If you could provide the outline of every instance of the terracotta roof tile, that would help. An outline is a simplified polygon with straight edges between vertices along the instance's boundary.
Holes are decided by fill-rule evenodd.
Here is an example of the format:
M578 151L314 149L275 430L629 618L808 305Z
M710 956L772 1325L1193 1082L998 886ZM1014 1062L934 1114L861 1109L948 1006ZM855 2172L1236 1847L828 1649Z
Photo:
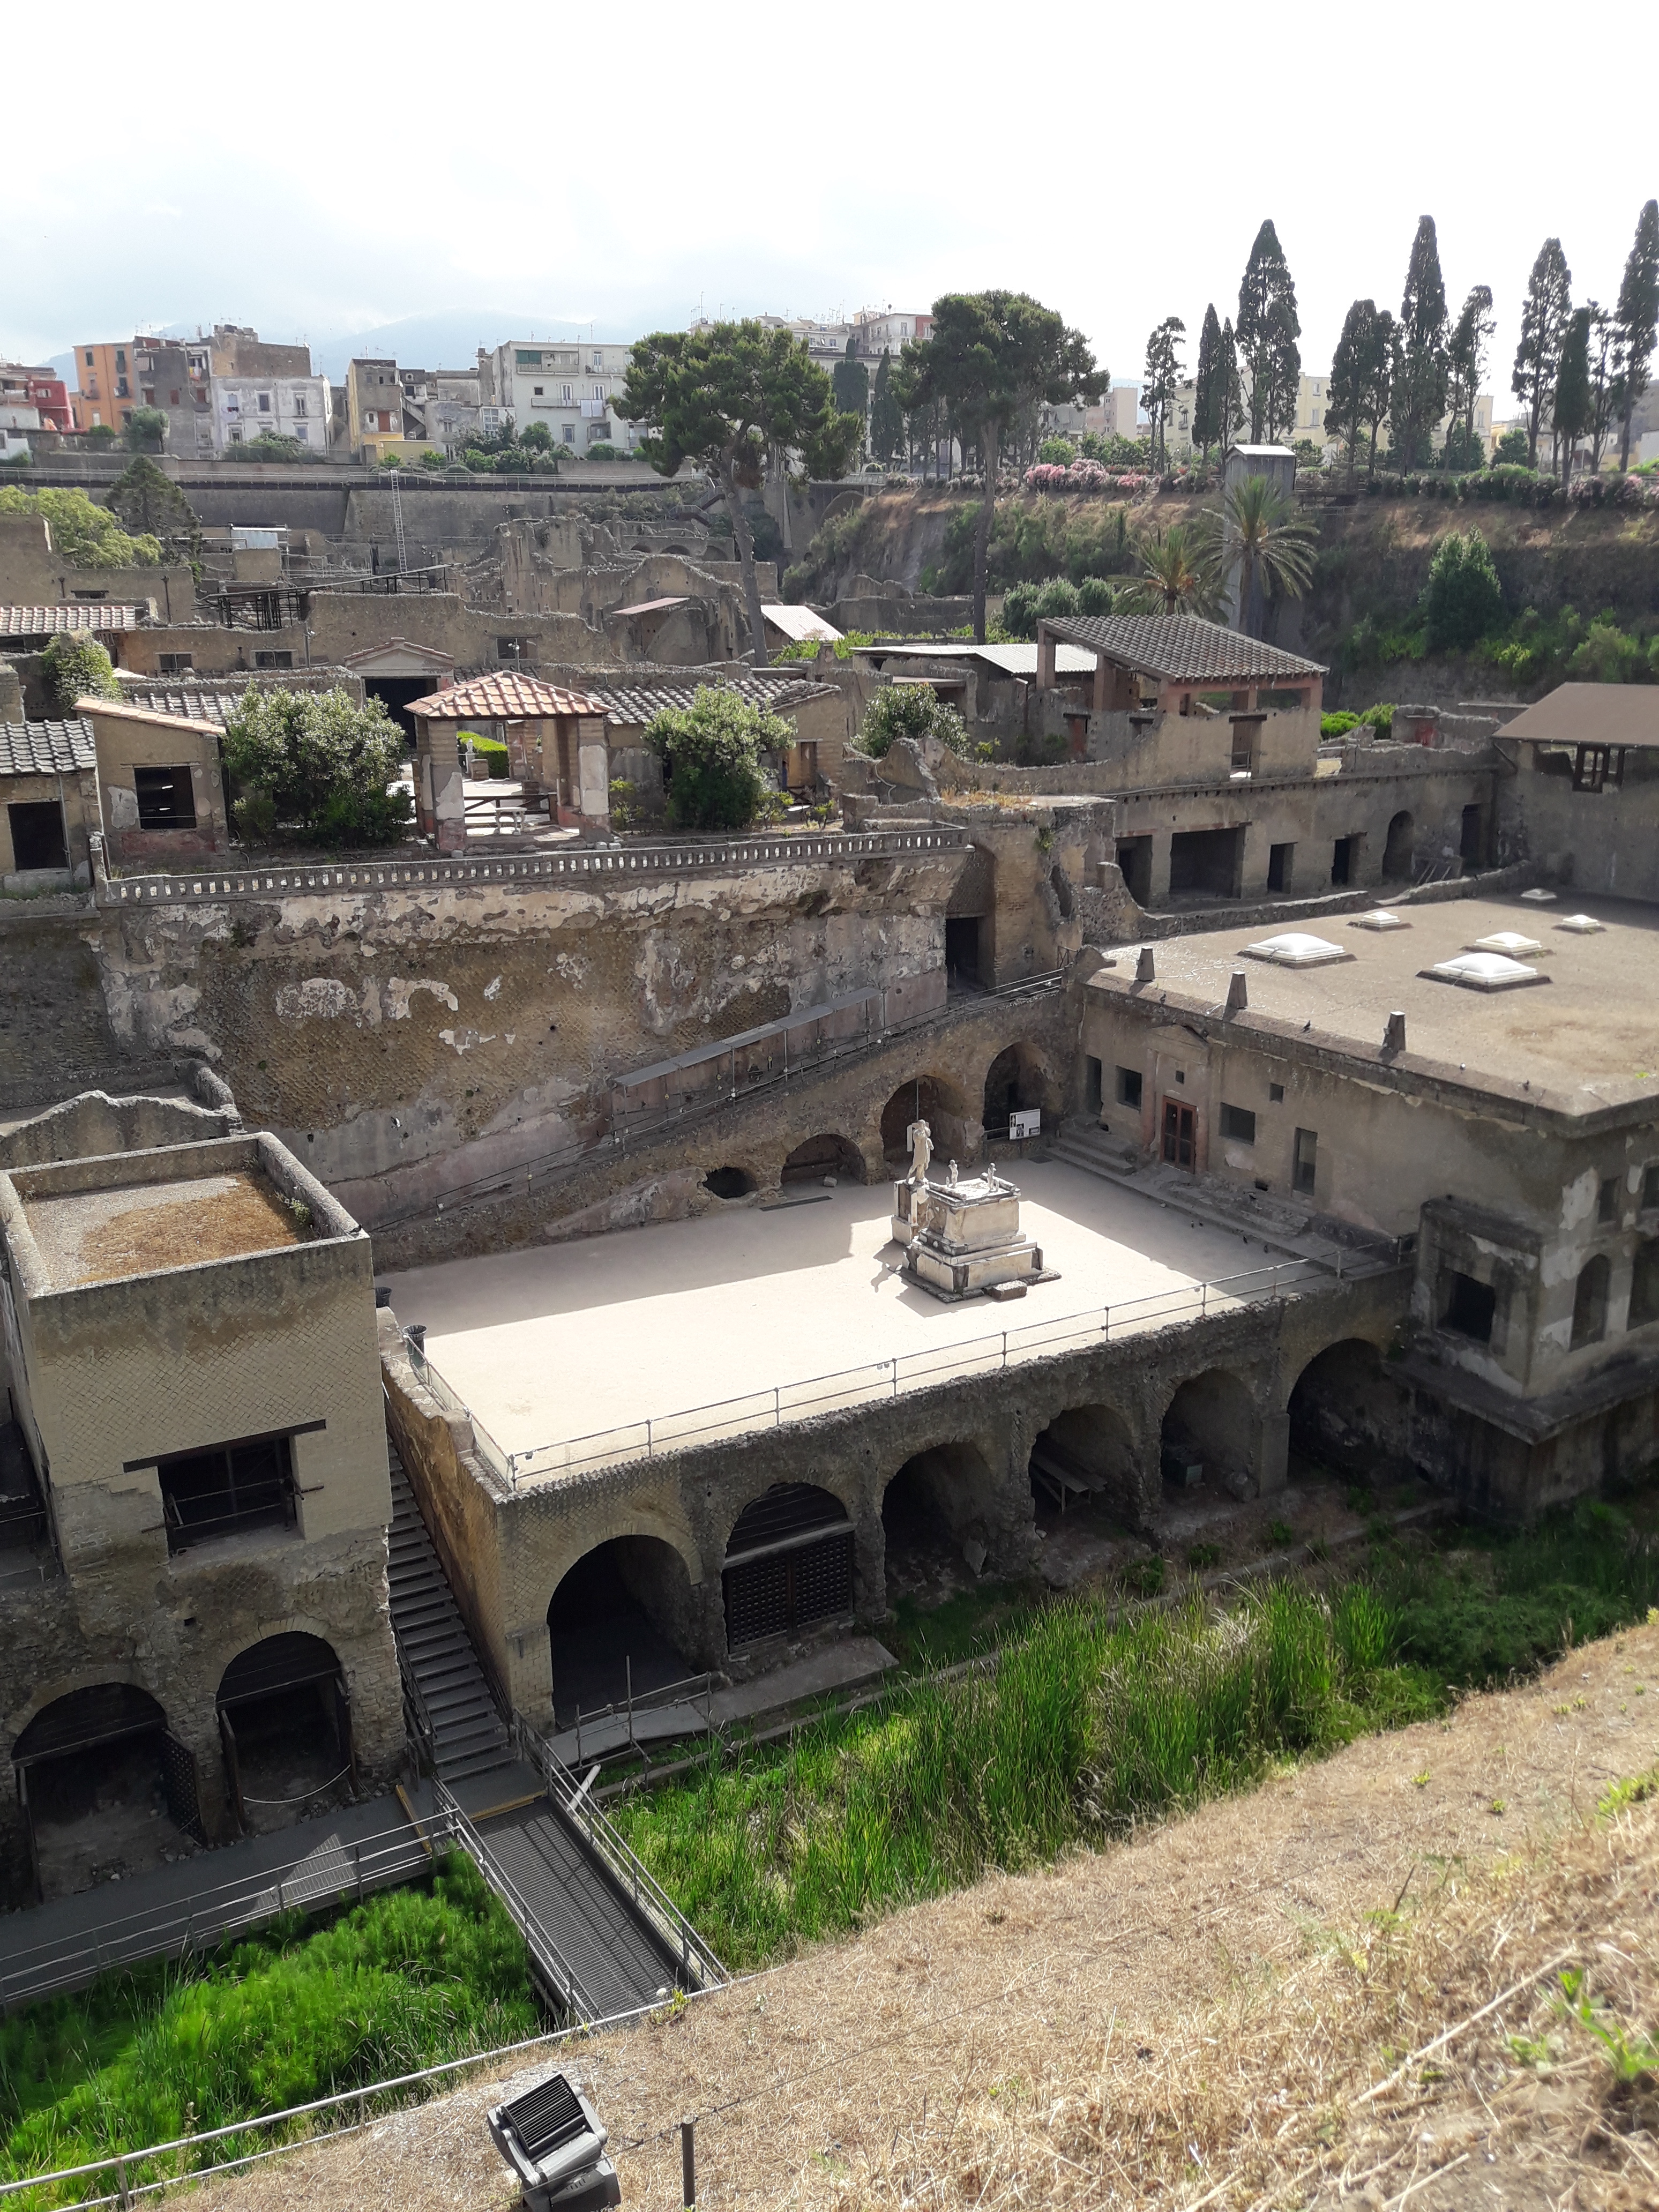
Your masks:
M89 722L79 719L69 721L0 723L0 775L58 775L95 767L96 758L94 734Z
M409 703L408 712L441 720L542 719L562 715L593 715L606 712L605 702L593 700L587 694L546 684L540 679L508 670L492 671Z
M1133 617L1112 617L1046 619L1041 627L1057 638L1078 646L1097 648L1115 661L1165 681L1232 683L1279 676L1300 678L1325 673L1324 666L1212 623L1182 615Z
M645 726L659 712L688 710L701 689L735 691L744 702L776 712L787 713L814 698L835 696L836 688L799 678L774 678L757 674L714 684L672 681L647 685L633 685L603 690L599 701L611 723L627 726Z
M95 633L135 629L148 617L148 607L137 604L75 601L49 605L0 605L0 637L10 638L88 631Z

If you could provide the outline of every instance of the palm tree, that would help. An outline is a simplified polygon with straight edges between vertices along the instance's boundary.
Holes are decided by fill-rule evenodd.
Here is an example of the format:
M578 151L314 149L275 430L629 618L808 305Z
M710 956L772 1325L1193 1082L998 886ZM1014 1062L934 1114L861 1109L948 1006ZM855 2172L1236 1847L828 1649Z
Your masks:
M1126 613L1146 615L1183 615L1212 619L1223 608L1223 596L1200 534L1192 526L1176 523L1164 532L1150 532L1140 538L1136 548L1142 571L1119 590L1115 603Z
M1211 576L1224 596L1226 577L1235 561L1238 566L1237 627L1248 632L1255 585L1259 578L1266 598L1300 599L1311 581L1316 532L1310 524L1294 519L1290 498L1266 476L1256 474L1243 479L1226 489L1221 508L1209 515L1206 542Z

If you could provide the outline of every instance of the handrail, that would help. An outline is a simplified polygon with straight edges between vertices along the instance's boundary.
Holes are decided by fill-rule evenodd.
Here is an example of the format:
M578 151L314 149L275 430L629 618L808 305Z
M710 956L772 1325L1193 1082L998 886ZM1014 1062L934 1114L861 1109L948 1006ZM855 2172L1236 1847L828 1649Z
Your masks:
M714 868L848 861L960 848L968 840L961 826L811 834L639 846L577 846L555 853L493 856L431 856L343 864L292 864L266 868L204 868L185 874L102 878L94 888L96 902L105 908L210 900L445 886L474 882L600 884L643 876L670 875Z
M722 1985L732 1978L712 1949L541 1735L515 1712L514 1718L514 1747L544 1775L554 1800L566 1817L583 1828L592 1852L629 1893L635 1911L648 1921L678 1958L687 1981L705 1990Z
M598 2016L599 2008L583 1990L576 1973L507 1875L495 1863L479 1832L446 1784L434 1778L434 1802L479 1869L482 1876L506 1907L538 1966L551 1982L562 2005L573 2021L591 2021Z
M1279 1262L1137 1299L828 1373L538 1446L507 1451L487 1437L483 1457L515 1489L529 1479L589 1472L605 1465L672 1455L705 1443L776 1429L824 1413L897 1397L902 1388L927 1388L959 1375L994 1371L1163 1323L1207 1316L1212 1297L1229 1305L1278 1300L1310 1283L1385 1272L1395 1261L1358 1263L1339 1249L1334 1263L1308 1258ZM465 1412L464 1402L421 1347L416 1370L440 1399Z

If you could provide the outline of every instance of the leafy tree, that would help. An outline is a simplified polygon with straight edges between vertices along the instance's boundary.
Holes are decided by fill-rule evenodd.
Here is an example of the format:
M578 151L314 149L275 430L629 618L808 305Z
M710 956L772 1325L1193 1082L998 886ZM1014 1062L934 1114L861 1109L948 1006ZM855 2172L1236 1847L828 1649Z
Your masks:
M1141 397L1151 420L1151 440L1154 469L1160 471L1167 466L1167 419L1182 374L1178 341L1186 330L1183 320L1173 316L1167 318L1149 335Z
M645 728L644 743L665 765L668 819L677 827L691 830L744 829L765 810L776 787L763 757L793 743L794 726L786 719L743 700L734 690L699 687L690 708L660 711Z
M223 458L228 460L261 462L301 462L314 460L317 457L313 450L294 437L265 430L252 439L244 441L228 448Z
M1391 408L1391 445L1404 468L1424 466L1430 456L1434 429L1446 410L1449 378L1448 312L1433 218L1421 216L1409 262L1399 324L1397 365Z
M1465 536L1453 532L1441 539L1433 550L1424 598L1427 645L1430 651L1465 650L1498 626L1504 617L1501 586L1491 551L1480 531L1471 529Z
M1223 332L1212 303L1208 304L1201 327L1195 371L1192 429L1193 444L1200 448L1203 461L1207 465L1210 449L1219 437L1224 372L1222 358Z
M251 690L240 701L226 722L222 751L227 769L240 792L233 814L243 837L266 839L282 824L308 842L334 845L372 845L395 842L410 813L410 794L400 785L392 788L404 759L401 733L378 699L358 704L343 689L324 693Z
M168 427L167 416L164 411L157 408L142 406L131 411L125 426L125 441L129 450L136 453L154 453L164 450Z
M753 542L743 495L761 489L769 469L797 455L810 475L841 477L863 442L863 417L837 411L830 380L789 332L751 321L721 322L692 331L660 331L635 345L617 413L648 427L640 452L657 473L672 478L687 460L708 471L725 499L741 565L756 665L765 665L768 654Z
M1042 586L1037 599L1036 611L1038 620L1058 620L1076 618L1082 611L1079 588L1065 577L1052 580Z
M1142 571L1120 588L1115 603L1127 613L1143 615L1185 615L1214 620L1224 611L1224 598L1201 533L1194 526L1176 523L1162 532L1148 532L1136 544Z
M1526 411L1528 438L1527 465L1535 468L1540 430L1552 404L1560 357L1571 314L1571 275L1559 238L1547 238L1534 262L1522 310L1521 333L1513 369L1511 390Z
M70 634L52 637L41 656L41 670L52 705L62 717L72 716L78 699L86 696L119 698L120 691L110 655L102 644L90 635Z
M1311 579L1316 531L1294 516L1291 499L1265 475L1252 475L1227 488L1219 511L1212 515L1205 540L1215 581L1224 588L1226 573L1235 561L1238 563L1238 627L1249 635L1256 583L1261 582L1264 598L1297 599L1304 595Z
M1040 588L1035 582L1021 581L1011 586L1004 596L1000 626L1009 636L1020 639L1035 638Z
M30 494L15 485L0 486L0 512L38 515L48 522L54 550L73 568L91 568L154 566L161 563L164 553L158 539L148 534L129 535L109 510L95 505L82 491L49 488Z
M1084 578L1078 587L1078 612L1085 617L1109 617L1114 612L1116 594L1113 584L1104 576L1091 575Z
M1462 427L1462 457L1464 466L1477 466L1474 415L1486 366L1486 347L1495 328L1491 289L1479 284L1468 293L1448 341L1448 405Z
M884 349L874 381L869 429L871 450L878 461L890 464L903 448L905 434L904 410L893 388L893 370L890 350Z
M515 435L517 446L523 451L551 454L555 449L556 441L550 426L545 422L532 422Z
M920 684L886 684L878 690L867 708L858 740L860 748L872 758L883 758L900 738L917 741L933 737L960 755L968 750L965 726L961 714L941 701L930 687Z
M1241 284L1235 337L1249 381L1250 441L1255 444L1279 435L1293 427L1300 379L1299 326L1294 284L1272 220L1264 221L1256 236Z
M1528 441L1527 432L1518 426L1513 426L1497 438L1492 456L1493 465L1528 465Z
M1649 367L1659 333L1659 202L1650 198L1642 209L1614 311L1615 340L1614 411L1620 426L1620 471L1628 471L1633 410L1649 386Z
M114 444L118 434L112 425L97 423L83 434L84 442L89 447L95 449L106 447Z
M1365 417L1368 432L1368 482L1373 480L1382 423L1389 415L1392 397L1394 373L1398 356L1397 326L1391 313L1384 309L1377 311L1365 359Z
M109 489L106 497L108 508L131 535L179 544L193 555L200 539L198 519L178 485L147 456L137 456Z
M856 414L863 425L869 411L871 381L867 367L855 356L856 339L850 335L847 342L845 357L836 364L832 377L832 384L836 407L843 412Z
M1038 448L1038 460L1042 463L1067 467L1077 459L1077 450L1067 439L1054 436L1044 440Z
M945 295L933 303L931 336L906 343L895 378L897 398L908 411L934 404L944 405L967 438L977 440L984 458L986 495L980 504L974 558L974 635L983 643L988 550L1001 443L1024 414L1040 405L1099 398L1108 382L1081 332L1066 328L1060 316L1026 294L999 290Z
M1589 355L1590 308L1576 309L1570 318L1557 368L1552 419L1562 483L1570 482L1576 444L1590 426L1591 392Z

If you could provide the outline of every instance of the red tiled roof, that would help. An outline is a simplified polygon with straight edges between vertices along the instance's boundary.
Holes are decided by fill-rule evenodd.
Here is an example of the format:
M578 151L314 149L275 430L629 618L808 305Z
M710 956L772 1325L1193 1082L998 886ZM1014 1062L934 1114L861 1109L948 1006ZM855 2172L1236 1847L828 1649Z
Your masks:
M533 677L503 670L494 671L410 702L407 712L442 720L542 719L559 715L595 715L605 713L605 705L582 693L549 684Z
M0 605L0 637L12 638L82 631L102 632L133 630L147 616L148 609L137 604L76 601L43 606Z

